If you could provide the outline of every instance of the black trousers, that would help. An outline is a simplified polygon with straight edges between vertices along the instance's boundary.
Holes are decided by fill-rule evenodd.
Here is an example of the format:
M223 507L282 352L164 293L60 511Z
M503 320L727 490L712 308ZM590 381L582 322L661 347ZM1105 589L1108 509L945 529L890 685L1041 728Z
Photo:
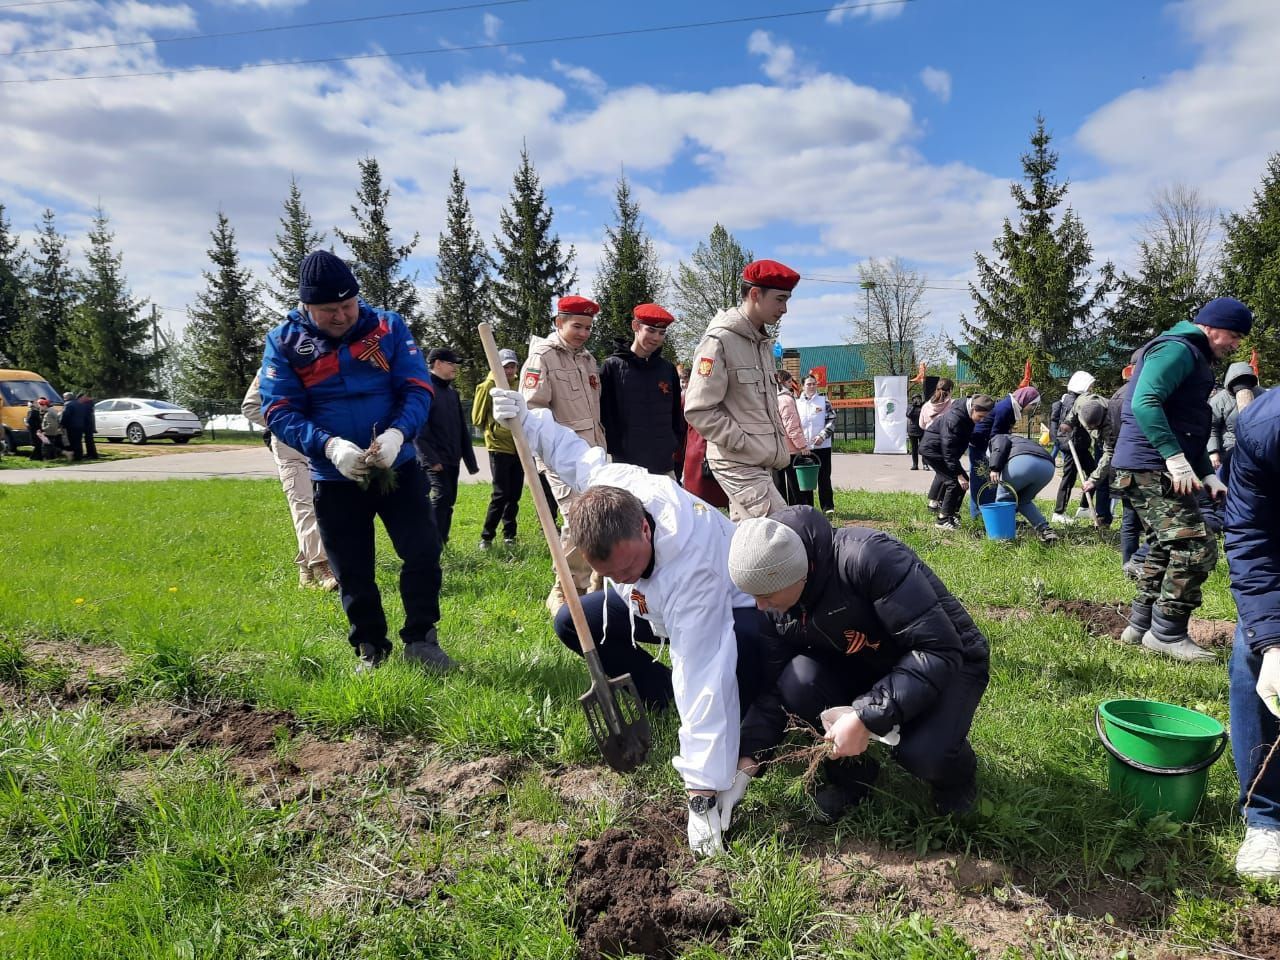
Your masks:
M320 534L330 564L339 582L341 601L350 624L349 639L354 648L364 642L388 651L387 624L375 578L374 517L380 517L402 565L398 584L406 617L399 636L406 644L424 639L440 618L439 598L442 576L439 561L441 550L422 468L412 459L397 468L398 482L396 490L386 494L361 489L355 482L324 480L315 482L314 504Z
M976 758L967 738L973 718L989 680L989 664L984 662L964 663L946 681L931 708L902 726L900 744L894 750L894 759L907 771L941 791L967 784L975 778ZM844 656L816 654L800 654L789 661L779 675L775 691L783 711L798 717L821 731L820 713L830 707L850 704L882 678L869 678ZM753 712L744 724L740 755L756 755L776 746L776 723Z
M919 467L919 451L920 437L913 437L909 435L907 439L908 452L911 458L913 469Z
M495 538L498 522L502 521L504 539L514 539L517 532L517 518L525 474L517 454L489 451L488 455L492 478L492 493L482 528L482 540L488 542Z
M1070 448L1063 446L1063 470L1055 501L1054 513L1066 513L1067 504L1079 474ZM1096 466L1091 447L1091 442L1087 440L1082 444L1072 443L1086 478ZM1083 493L1079 505L1084 506Z
M88 459L98 459L98 454L93 433L86 430L84 434L84 439L85 457Z
M819 462L819 471L817 481L817 489L820 509L825 512L834 510L834 504L832 484L832 447L814 448L812 452ZM797 483L794 502L787 501L793 505L813 506L813 491L800 491ZM789 479L795 477L794 464L789 471Z
M935 475L933 483L938 491L936 498L940 501L939 515L946 517L955 516L963 499L964 493L951 469L942 458L924 455L923 460L933 471Z
M442 547L448 543L457 496L460 464L442 464L441 470L435 471L424 468L430 489L430 501L440 542Z
M65 428L64 432L67 444L72 454L74 460L81 460L84 456L84 433L80 429L74 428Z
M628 606L612 588L581 596L584 613L606 674L612 678L629 672L647 709L660 710L674 699L671 670L638 644L657 645L661 642L652 632L647 620L636 616L634 643L631 631ZM743 714L758 695L760 683L759 667L766 642L773 643L776 635L771 618L753 606L733 609L734 630L738 648L737 668L740 702ZM555 632L565 646L581 655L581 648L567 603L559 610L554 623ZM603 628L606 597L608 604L608 631ZM703 623L701 629L714 630L720 625Z

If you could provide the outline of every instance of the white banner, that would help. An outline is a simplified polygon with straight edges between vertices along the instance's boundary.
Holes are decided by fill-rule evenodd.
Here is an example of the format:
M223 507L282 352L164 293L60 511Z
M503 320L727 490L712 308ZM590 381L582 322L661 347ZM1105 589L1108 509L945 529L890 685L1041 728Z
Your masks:
M906 434L907 392L908 382L906 376L877 376L874 380L875 424L875 435L874 452L878 454L905 454L907 450Z

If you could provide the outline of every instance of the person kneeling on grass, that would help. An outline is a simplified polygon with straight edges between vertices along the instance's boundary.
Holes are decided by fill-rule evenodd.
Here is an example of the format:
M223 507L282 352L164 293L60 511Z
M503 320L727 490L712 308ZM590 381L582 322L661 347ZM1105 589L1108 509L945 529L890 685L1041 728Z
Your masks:
M825 815L833 819L865 796L879 768L865 753L870 739L897 731L901 740L892 753L899 764L931 786L935 807L941 814L966 812L976 800L976 759L967 736L989 678L989 643L962 605L912 549L889 535L872 529L850 527L834 530L821 514L809 507L792 507L765 518L745 520L737 527L727 560L732 581L774 618L778 638L757 681L766 685L775 674L777 682L751 704L743 721L738 772L725 805L731 812L761 764L783 739L788 713L825 730L833 758L823 764L826 783L814 798Z

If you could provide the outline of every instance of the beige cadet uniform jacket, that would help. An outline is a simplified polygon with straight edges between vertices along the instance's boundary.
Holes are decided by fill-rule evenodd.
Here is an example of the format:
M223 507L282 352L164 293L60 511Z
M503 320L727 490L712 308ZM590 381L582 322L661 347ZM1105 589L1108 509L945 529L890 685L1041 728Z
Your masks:
M771 339L736 308L721 311L712 321L695 354L685 405L685 419L708 442L708 458L764 468L783 469L791 462L777 401Z
M534 346L521 372L520 388L530 409L550 409L555 421L572 430L591 446L605 448L604 430L601 424L599 371L594 357L584 348L573 352L562 341L558 332L553 331L546 339Z

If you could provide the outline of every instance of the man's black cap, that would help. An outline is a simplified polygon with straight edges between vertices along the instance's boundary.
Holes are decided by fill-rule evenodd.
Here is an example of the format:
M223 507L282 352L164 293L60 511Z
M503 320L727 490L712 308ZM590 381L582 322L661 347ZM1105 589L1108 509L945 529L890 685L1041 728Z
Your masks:
M462 358L454 351L450 348L446 347L437 347L432 349L427 353L426 360L428 365L440 360L457 364L462 362Z

